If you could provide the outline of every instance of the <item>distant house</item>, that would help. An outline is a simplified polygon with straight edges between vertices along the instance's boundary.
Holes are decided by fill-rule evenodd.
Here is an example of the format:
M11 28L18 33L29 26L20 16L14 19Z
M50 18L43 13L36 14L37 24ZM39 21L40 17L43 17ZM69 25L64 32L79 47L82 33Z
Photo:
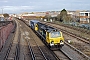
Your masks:
M80 17L79 15L80 19L80 23L90 23L90 12L81 12L79 13Z
M17 15L21 18L25 19L29 19L40 18L44 18L45 14L45 13L40 12L42 13L38 12L39 13L33 13L23 14L25 13Z
M4 17L3 14L0 14L0 17Z
M0 15L0 21L3 21L4 19L4 17L1 13Z

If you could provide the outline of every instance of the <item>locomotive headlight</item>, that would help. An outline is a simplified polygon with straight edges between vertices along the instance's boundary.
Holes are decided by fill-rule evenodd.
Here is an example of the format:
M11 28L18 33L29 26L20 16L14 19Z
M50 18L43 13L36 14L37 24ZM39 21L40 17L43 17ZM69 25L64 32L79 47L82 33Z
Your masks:
M51 41L51 44L54 44L54 41Z
M54 45L54 41L51 41L50 46L53 46Z
M64 43L61 39L60 41L60 45L63 45Z

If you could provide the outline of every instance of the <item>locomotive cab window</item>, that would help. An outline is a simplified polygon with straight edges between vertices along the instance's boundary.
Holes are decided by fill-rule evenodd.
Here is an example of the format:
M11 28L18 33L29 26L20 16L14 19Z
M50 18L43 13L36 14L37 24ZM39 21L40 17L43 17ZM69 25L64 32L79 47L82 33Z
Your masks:
M57 32L52 32L50 33L50 37L53 38L60 37L61 36L59 31Z

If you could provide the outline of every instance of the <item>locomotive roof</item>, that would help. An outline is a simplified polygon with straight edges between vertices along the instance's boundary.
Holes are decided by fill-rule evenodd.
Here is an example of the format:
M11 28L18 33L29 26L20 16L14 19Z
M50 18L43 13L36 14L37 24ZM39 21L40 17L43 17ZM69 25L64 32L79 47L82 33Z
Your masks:
M50 29L50 27L47 31L47 32L58 31L58 30L54 28L55 29Z
M40 26L40 28L46 30L48 32L54 31L58 31L58 30L54 28L49 26L39 22L38 23Z

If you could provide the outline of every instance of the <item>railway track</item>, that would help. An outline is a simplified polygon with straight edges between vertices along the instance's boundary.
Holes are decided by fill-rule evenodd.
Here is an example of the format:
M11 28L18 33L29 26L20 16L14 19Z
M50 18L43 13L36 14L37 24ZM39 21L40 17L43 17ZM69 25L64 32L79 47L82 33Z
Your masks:
M20 38L19 39L20 35L20 31L18 26L17 26L16 30L17 29L14 37L13 38L11 45L8 47L10 48L7 53L6 56L7 57L3 60L8 60L12 59L17 60L19 59L19 50ZM18 25L18 23L16 24ZM16 22L17 22L17 21L16 20Z
M52 50L49 51L56 59L55 60L72 60L72 58L68 56L68 54L62 50L61 52L61 50L57 51L50 51ZM34 57L35 55L33 51L32 50L34 50L30 48L32 48L28 40L27 39L28 43L30 49L28 50L32 51L31 53L34 60L35 58ZM45 50L46 51L42 53L48 54L50 54L48 53L47 52L47 50L44 46L43 48L40 46L43 51ZM53 58L51 59L48 57L49 58L45 60L54 60ZM24 22L28 27L29 25L28 24ZM38 41L36 40L35 38L36 42ZM48 55L48 56L49 56L50 55Z
M72 60L69 58L64 54L64 57L58 56L57 58L58 53L54 53L54 52L50 50L41 43L39 41L39 45L37 42L40 40L36 40L38 39L34 37L36 36L32 35L34 33L30 33L29 37L27 34L29 33L26 33L30 31L31 30L24 28L22 28L25 26L23 25L22 25L23 27L21 28L20 27L21 25L20 24L22 24L24 23L19 23L19 26L20 25L17 29L18 30L15 30L19 32L16 32L15 37L14 35L13 38L10 40L12 40L7 49L8 49L4 55L4 53L4 51L2 56L0 56L0 60L30 60L28 59L37 60L41 60L39 59L44 60L62 60L60 59L67 60ZM22 33L24 32L24 37ZM32 40L33 43L31 43ZM22 51L23 50L25 51Z
M11 59L17 60L18 51L19 49L18 49L18 43L19 43L18 38L15 37L18 37L17 33L18 35L19 29L16 30L16 25L14 27L15 30L12 30L9 37L8 37L8 39L5 44L0 53L0 60L10 60ZM17 32L14 31L16 30ZM18 28L18 27L17 27ZM15 32L15 33L14 32Z
M60 27L54 26L54 25L52 26L58 29L66 34L67 34L75 38L77 38L77 39L82 41L87 44L90 44L90 40L86 38L80 36L72 32L66 31L68 30L63 29ZM44 23L48 25L50 24L53 24L51 23ZM51 26L52 25L50 25L50 26Z
M79 53L81 55L87 60L90 60L90 57L85 54L71 45L66 42L64 43L67 45L75 51Z
M26 41L28 45L29 50L31 55L32 60L48 60L40 47L34 39L34 37L30 34L31 37L33 37L29 39L33 41L31 43L27 38ZM27 34L25 33L26 38L27 36ZM35 47L33 47L34 44Z
M57 24L58 25L63 26L67 28L73 29L84 33L90 34L90 30L89 30L82 28L72 26L63 24L61 23ZM51 23L55 24L58 22L58 21L54 22ZM52 22L48 22L50 23Z
M8 58L10 51L12 47L13 41L12 41L14 37L14 35L12 34L10 34L10 38L9 36L10 40L6 41L6 46L3 47L0 53L0 60L8 60ZM10 39L11 36L13 37L11 38Z
M63 49L59 50L60 51L56 53L53 51L59 58L61 60L66 60L64 59L69 60L84 60L88 59L89 60L89 58L79 53L74 49L66 44L65 48L64 46ZM62 59L61 54L59 56L58 53L60 53L61 52L61 50L64 55L64 56L68 56L67 57L63 57ZM29 26L28 23L26 23L23 21L27 26ZM70 52L70 53L69 54L69 52ZM73 53L74 53L74 54L73 55ZM82 56L81 57L81 55L82 55Z
M60 28L53 25L51 25L47 23L44 24L54 27L58 29L64 33L73 37L78 39L79 40L80 40L87 44L90 44L90 42L88 40L84 40L83 38L76 36L76 35L69 32ZM88 59L90 59L90 58L79 50L74 47L71 47L72 46L69 44L67 44L67 42L64 43L66 44L69 46L72 48L74 48L74 50L78 52L80 54Z
M87 39L79 36L71 32L69 32L63 29L59 28L59 30L60 30L66 34L67 34L75 38L77 38L77 39L82 41L87 44L90 44L90 41ZM58 27L57 26L57 28L58 28Z
M61 50L57 50L53 51L55 55L56 54L59 58L61 60L72 60L73 58L68 55L70 54L68 54L64 51L62 50L64 49L59 49Z
M62 25L62 26L72 29L85 33L90 34L90 31L86 29L77 27L70 26L64 25Z
M37 46L37 47L34 48L32 47L29 41L27 41L32 58L32 60L42 60L43 59L43 60L48 60L40 47L40 46L38 46L34 39L31 39L34 40L35 43L34 46ZM36 44L36 45L35 45Z
M42 50L41 50L40 46L39 47L33 36L32 33L31 34L29 34L29 32L26 29L22 28L24 31L23 32L25 32L24 35L25 35L25 37L28 37L28 34L30 35L30 39L31 41L28 40L27 38L26 41L28 45L29 51L30 51L31 58L32 60L47 60L47 58L46 57ZM25 31L26 31L26 32ZM30 31L31 32L31 31Z
M30 52L30 55L32 60L59 60L58 57L55 56L54 54L50 52L50 50L41 42L41 40L38 38L35 33L33 33L33 31L30 29L30 27L28 27L27 25L24 25L24 23L23 22L20 22L21 24L23 24L22 26L24 26L22 27L25 33L24 33L24 36L26 38L26 41L28 45L29 51ZM23 27L26 27L26 28L23 28Z

